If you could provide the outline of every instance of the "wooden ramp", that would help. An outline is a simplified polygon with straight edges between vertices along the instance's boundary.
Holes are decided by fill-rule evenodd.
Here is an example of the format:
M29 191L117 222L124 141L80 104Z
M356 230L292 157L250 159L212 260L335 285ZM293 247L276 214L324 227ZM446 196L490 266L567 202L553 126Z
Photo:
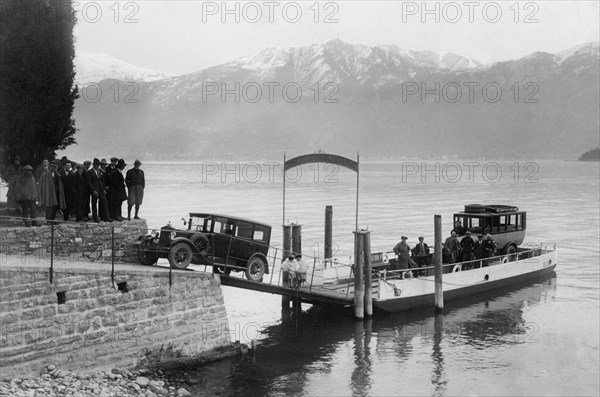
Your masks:
M353 293L342 293L338 292L334 289L330 289L321 287L300 287L296 289L265 283L257 282L241 278L228 276L221 274L220 277L222 285L269 293L301 299L303 302L310 303L328 305L339 305L344 306L353 305Z

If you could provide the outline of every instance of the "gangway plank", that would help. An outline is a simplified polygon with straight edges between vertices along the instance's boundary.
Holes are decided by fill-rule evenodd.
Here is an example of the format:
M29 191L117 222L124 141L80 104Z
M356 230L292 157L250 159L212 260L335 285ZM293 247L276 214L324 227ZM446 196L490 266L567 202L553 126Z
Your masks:
M222 285L269 293L301 299L303 302L312 303L332 305L340 305L345 306L353 304L353 294L344 294L319 288L302 287L295 289L264 283L228 276L221 274L220 277Z

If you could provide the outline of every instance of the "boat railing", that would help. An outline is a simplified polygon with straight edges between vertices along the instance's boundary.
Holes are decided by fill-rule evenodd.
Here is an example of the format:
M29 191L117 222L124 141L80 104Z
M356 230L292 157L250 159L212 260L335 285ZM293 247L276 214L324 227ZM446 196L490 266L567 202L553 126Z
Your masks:
M556 250L556 243L551 250L547 245L539 244L532 248L526 247L519 248L516 253L498 255L490 257L452 263L442 263L442 273L444 274L470 270L484 267L491 266L533 258ZM434 276L434 266L414 267L401 269L389 268L389 260L385 262L388 266L375 266L372 270L373 274L373 278L382 278L384 281L388 279L401 279L419 277ZM395 255L392 251L389 259L394 259ZM387 252L383 255L388 255L391 253Z

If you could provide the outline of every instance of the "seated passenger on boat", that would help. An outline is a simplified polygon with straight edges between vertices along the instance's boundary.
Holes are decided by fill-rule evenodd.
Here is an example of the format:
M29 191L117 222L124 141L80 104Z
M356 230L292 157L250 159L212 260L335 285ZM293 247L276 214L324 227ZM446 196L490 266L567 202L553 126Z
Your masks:
M453 229L456 234L456 235L460 236L465 234L465 229L462 225L459 219L455 223L454 228L455 229Z

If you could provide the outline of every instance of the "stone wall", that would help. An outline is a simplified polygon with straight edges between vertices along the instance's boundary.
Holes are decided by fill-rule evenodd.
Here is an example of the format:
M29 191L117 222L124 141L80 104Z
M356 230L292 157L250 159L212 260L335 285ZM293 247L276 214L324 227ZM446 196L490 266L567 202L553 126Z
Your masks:
M170 279L170 269L127 265L116 266L114 288L111 278L110 265L97 264L93 270L88 263L80 263L67 267L55 266L53 283L49 283L49 268L34 266L10 266L3 260L0 270L0 375L2 379L19 378L38 375L42 366L53 363L62 369L83 371L110 368L167 364L201 355L212 349L230 345L227 316L218 275L191 271L173 271Z
M137 258L134 243L140 235L146 235L148 231L145 219L120 222L84 223L65 222L54 225L54 245L51 244L52 226L46 225L39 227L23 227L20 218L15 218L15 222L7 224L6 219L0 230L0 250L3 254L32 255L42 260L49 260L52 248L54 252L54 257L63 258L68 258L73 261L81 260L94 261L112 261L113 233L114 228L114 239L115 261L137 263ZM18 221L18 226L14 224Z

